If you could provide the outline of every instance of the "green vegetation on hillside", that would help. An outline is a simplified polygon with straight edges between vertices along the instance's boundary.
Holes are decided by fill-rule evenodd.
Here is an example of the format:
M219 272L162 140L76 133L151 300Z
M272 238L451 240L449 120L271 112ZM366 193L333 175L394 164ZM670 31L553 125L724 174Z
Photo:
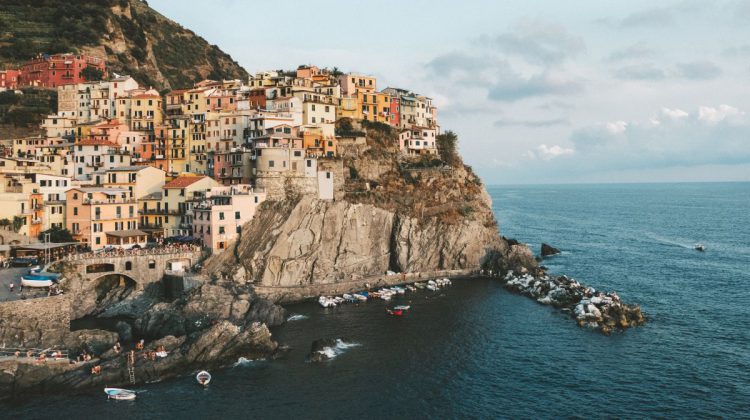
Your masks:
M228 55L193 32L166 18L148 7L147 3L139 0L3 0L0 4L0 68L14 68L39 53L86 52L107 56L108 66L111 71L132 76L141 83L159 89L191 86L195 82L206 78L221 79L246 78L248 73Z

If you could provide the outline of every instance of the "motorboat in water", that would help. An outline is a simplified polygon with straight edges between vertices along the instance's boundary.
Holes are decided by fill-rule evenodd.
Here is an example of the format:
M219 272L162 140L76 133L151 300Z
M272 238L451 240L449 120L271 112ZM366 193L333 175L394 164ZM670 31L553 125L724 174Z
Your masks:
M211 376L209 372L205 371L201 371L196 375L196 379L199 384L203 386L207 386L210 382L211 380Z
M337 304L335 300L331 298L323 296L320 296L318 301L321 307L328 308L337 306Z
M395 309L391 310L392 309L388 309L386 310L389 315L396 316L402 316L403 314L403 310L399 309Z
M694 249L701 252L705 251L706 248L705 245L699 243L694 246Z
M104 392L108 395L108 399L131 401L136 399L136 392L131 390L124 389L118 388L104 388Z
M392 309L397 310L408 311L410 308L410 306L408 305L398 305L400 306L396 306Z

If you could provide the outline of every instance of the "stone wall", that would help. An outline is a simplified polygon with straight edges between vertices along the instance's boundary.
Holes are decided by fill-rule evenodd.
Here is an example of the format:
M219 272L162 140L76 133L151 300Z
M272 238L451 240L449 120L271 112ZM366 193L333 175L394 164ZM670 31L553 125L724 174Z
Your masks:
M0 303L0 347L28 347L41 348L61 346L70 330L70 317L71 309L69 295L58 296L24 300L11 301Z

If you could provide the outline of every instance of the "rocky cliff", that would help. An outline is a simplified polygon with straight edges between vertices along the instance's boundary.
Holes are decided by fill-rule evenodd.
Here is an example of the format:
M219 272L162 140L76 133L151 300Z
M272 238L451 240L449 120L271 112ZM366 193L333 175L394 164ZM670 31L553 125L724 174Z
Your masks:
M230 246L229 250L209 260L205 271L231 278L240 283L252 283L258 293L286 301L308 297L329 291L362 288L366 284L397 283L418 274L427 276L446 271L456 274L468 274L484 268L499 271L510 269L522 271L536 266L532 253L523 245L510 243L500 236L489 197L475 174L460 162L452 166L444 164L448 159L436 156L405 159L398 152L394 129L379 125L362 127L366 132L364 141L352 142L352 148L342 142L338 159L345 169L345 179L334 200L320 200L310 195L290 196L282 200L265 202L254 219L242 229L241 238ZM388 272L403 274L387 276Z
M4 0L0 6L0 68L14 67L38 53L79 52L106 57L111 71L131 75L141 83L160 89L192 86L193 82L207 78L218 79L247 78L247 72L228 55L193 32L170 20L149 7L146 2L138 0L86 0L73 2L61 0L41 0L32 2L21 0Z

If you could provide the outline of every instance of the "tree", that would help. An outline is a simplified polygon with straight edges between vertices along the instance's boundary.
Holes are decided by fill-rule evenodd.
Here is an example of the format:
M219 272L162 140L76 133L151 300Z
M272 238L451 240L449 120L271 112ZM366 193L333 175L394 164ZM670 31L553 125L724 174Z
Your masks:
M20 230L24 223L25 218L18 216L14 216L12 223L12 227L14 232L18 232Z
M437 136L436 141L439 153L443 161L452 166L456 166L461 163L457 151L457 146L458 138L456 134L450 130Z
M81 71L81 75L89 82L99 81L103 79L104 72L96 67L88 66Z
M46 241L46 235L50 234L49 241L53 243L74 242L75 241L70 231L66 229L59 227L55 226L51 228L40 233L38 237L39 241Z

